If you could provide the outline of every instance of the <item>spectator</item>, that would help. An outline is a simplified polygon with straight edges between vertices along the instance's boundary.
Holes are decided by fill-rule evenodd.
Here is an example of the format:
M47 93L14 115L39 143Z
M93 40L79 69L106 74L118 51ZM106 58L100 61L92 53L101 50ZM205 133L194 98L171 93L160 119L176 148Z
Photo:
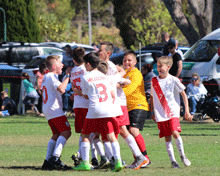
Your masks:
M65 67L70 66L70 64L72 67L73 65L71 65L73 62L72 63L73 56L72 55L72 51L70 45L66 45L64 48L65 52L63 52L63 61L62 61Z
M39 65L39 70L36 74L37 91L39 96L38 103L37 107L40 113L42 113L42 89L41 85L43 80L44 75L46 74L48 70L46 66L46 63L44 62Z
M67 84L66 90L65 88L65 93L62 94L63 108L64 113L66 114L66 110L67 112L69 110L69 106L70 98L74 92L72 89L72 86L70 82ZM63 81L65 78L64 76L64 78Z
M178 50L178 40L175 40L176 43L175 48L176 53L177 53L181 56L182 60L184 60L183 53L179 48ZM168 56L171 56L171 54L170 52Z
M167 44L168 49L171 54L171 55L173 59L173 64L169 71L170 74L179 78L182 70L182 59L180 55L180 54L177 53L175 49L176 45L176 43L175 39L170 39Z
M145 94L150 94L151 88L151 79L156 76L154 72L153 71L153 66L151 64L147 64L143 66L143 72L145 76L144 77L145 92Z
M39 96L36 90L30 80L30 79L29 75L25 72L24 71L21 75L21 79L24 81L22 81L24 85L25 89L27 93L27 94L24 99L23 102L26 105L30 106L32 111L35 111L36 115L39 116L44 116L44 115L40 113L35 105Z
M163 55L166 55L166 57L169 53L168 46L167 47L168 42L170 39L169 33L168 32L164 32L161 36L161 40L163 44L164 42L165 44L162 50Z
M158 53L152 53L152 56L154 60L152 64L151 64L153 67L153 71L155 75L158 75L159 74L157 70L157 59L162 56L164 55L160 52L156 52Z
M17 107L14 101L13 99L12 101L12 99L8 97L8 95L6 91L2 91L1 93L1 97L3 101L2 104L0 114L2 116L8 116L12 115L17 114Z
M188 84L187 86L186 93L189 101L190 111L190 112L192 115L196 113L197 109L199 109L201 107L205 100L205 96L207 95L207 91L203 84L200 82L200 78L198 74L197 73L193 73L191 79L192 83ZM199 104L199 108L198 106Z

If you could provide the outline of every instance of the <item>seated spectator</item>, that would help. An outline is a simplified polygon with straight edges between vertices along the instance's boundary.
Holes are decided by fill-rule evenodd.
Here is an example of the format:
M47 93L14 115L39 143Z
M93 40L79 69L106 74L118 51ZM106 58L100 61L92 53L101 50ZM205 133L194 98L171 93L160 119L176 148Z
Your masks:
M13 99L12 101L12 99L8 97L8 95L6 91L2 91L1 93L1 97L3 101L2 104L0 114L2 116L8 116L12 115L17 114L17 107L14 101Z
M197 73L193 73L191 79L192 83L188 84L187 86L186 93L189 101L190 111L190 112L192 115L196 113L198 106L196 105L200 105L200 106L204 103L205 99L206 94L207 96L207 91L203 84L200 82L200 78L198 74Z
M30 76L26 73L24 71L21 75L21 78L24 85L25 89L27 93L27 94L24 99L23 102L26 105L30 106L33 112L34 110L36 114L36 116L44 116L44 115L40 113L35 105L36 103L37 105L37 101L39 97L39 96L36 90L30 80Z
M150 94L151 90L151 79L157 75L153 72L153 66L149 64L147 64L143 66L143 68L142 72L144 75L144 80L145 90L145 94Z

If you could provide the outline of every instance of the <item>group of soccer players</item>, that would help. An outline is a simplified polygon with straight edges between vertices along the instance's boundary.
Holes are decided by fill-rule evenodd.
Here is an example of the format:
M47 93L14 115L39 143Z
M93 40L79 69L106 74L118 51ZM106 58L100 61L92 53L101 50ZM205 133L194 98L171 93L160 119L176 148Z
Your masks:
M75 65L72 69L67 69L65 78L62 83L58 79L58 74L61 74L63 65L58 56L49 56L46 60L46 64L50 72L45 75L42 83L43 99L43 111L47 119L53 133L52 137L48 143L46 158L42 167L44 169L72 169L61 162L60 158L62 150L66 142L71 135L71 129L67 119L62 109L62 100L61 96L70 80L74 92L74 102L73 107L75 114L75 133L81 133L79 141L79 149L77 153L71 157L75 160L75 165L74 170L90 170L94 168L100 169L105 168L110 166L112 171L117 172L123 169L125 164L121 158L120 151L120 147L117 138L119 133L123 137L134 155L135 161L127 167L137 170L151 163L147 155L145 146L140 148L141 139L136 136L140 136L139 129L144 127L139 123L146 117L141 117L139 111L133 113L131 117L135 115L142 120L136 121L132 120L134 130L129 130L130 121L127 106L126 96L122 88L131 84L131 80L123 78L126 73L123 68L113 64L109 59L114 49L113 44L109 42L104 42L100 44L100 50L96 53L92 52L86 55L83 48L78 47L73 50L73 61ZM89 153L91 147L92 163L89 162ZM97 152L101 159L99 164L97 158ZM141 146L146 145L142 143Z

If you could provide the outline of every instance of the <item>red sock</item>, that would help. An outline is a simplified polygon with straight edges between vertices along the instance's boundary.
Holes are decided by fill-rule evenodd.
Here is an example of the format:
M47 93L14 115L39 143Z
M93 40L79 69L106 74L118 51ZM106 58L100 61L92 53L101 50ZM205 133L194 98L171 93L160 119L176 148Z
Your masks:
M140 133L136 138L135 136L135 140L140 150L144 156L147 155L145 144L144 139Z

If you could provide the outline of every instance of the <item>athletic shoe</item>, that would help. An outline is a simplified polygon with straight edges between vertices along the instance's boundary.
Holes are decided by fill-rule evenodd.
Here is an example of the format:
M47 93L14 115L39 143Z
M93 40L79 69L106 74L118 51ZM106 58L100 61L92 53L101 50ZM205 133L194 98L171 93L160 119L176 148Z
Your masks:
M185 155L183 156L181 156L182 161L186 167L191 165L191 162L187 159Z
M82 161L81 164L75 167L73 167L74 170L83 171L87 171L91 170L91 164L90 166L89 161Z
M151 162L148 156L149 155L145 155L146 159L147 157L148 162L142 165L141 168L146 168L149 164L150 166Z
M50 164L50 162L46 160L44 160L44 162L42 166L42 170L53 170L57 168L52 164Z
M121 159L123 168L126 168L126 163L123 159L122 161Z
M104 156L101 156L101 160L97 168L98 169L104 169L108 168L108 167L110 163L108 159Z
M49 163L55 167L55 169L60 170L68 170L72 169L72 168L68 166L63 163L62 162L59 157L53 156L53 157L49 159Z
M114 170L115 166L115 161L114 156L113 156L110 161L110 166L111 170Z
M172 161L171 165L172 163L172 168L180 168L177 162L176 161Z
M114 172L118 172L122 170L123 168L122 162L121 159L117 159L116 158L115 167L112 171Z
M94 167L98 167L98 162L97 158L92 158L91 163L93 166Z
M78 154L76 153L71 156L73 157L71 157L74 162L74 165L77 166L81 163L82 159L78 157Z
M142 155L138 157L137 156L135 160L132 164L127 167L128 168L130 168L136 170L140 169L142 165L143 166L145 164L149 163L148 162L147 158L144 156Z

